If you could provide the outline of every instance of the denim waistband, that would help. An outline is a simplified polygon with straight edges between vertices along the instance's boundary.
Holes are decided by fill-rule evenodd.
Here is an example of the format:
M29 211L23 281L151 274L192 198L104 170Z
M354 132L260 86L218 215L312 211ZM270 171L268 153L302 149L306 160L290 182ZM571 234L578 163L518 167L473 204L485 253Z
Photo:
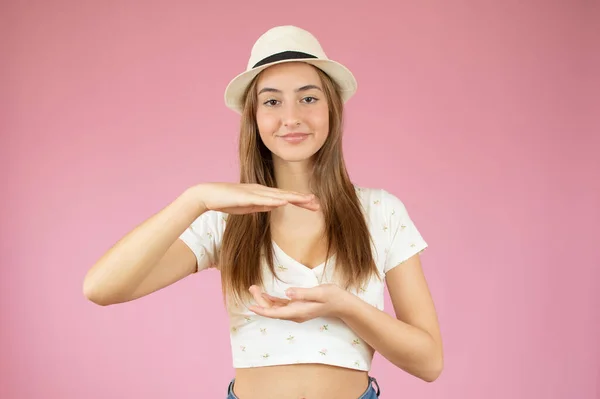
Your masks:
M380 395L380 388L377 381L374 377L368 376L369 384L367 389L358 399L377 399ZM228 386L227 399L240 399L234 394L233 390L235 379L232 379Z

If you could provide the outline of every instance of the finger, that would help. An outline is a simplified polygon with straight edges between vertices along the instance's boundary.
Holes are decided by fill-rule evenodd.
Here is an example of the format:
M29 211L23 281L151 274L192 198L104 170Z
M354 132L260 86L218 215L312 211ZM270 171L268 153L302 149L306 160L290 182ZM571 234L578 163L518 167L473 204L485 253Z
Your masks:
M310 194L310 195L297 194L289 193L265 193L260 195L262 195L277 199L284 200L291 203L311 203L314 199L314 195Z
M317 211L320 209L320 205L317 203L313 201L312 202L306 203L297 203L293 204L293 205L309 210L313 211Z
M269 211L274 209L289 204L286 200L258 195L254 195L249 198L238 204L238 205L234 207L240 210L246 209L251 210L265 211Z
M303 193L275 188L265 187L257 191L262 195L273 196L277 198L282 198L290 201L301 202L308 202L315 198L314 194L310 193Z
M278 208L278 206L256 206L258 207L254 207L248 208L248 211L244 213L266 212L267 212L271 211L276 208Z
M245 206L237 207L224 208L221 210L225 213L239 215L253 213L264 212L268 212L278 207L272 206Z
M273 305L278 305L283 306L287 305L290 301L290 300L282 298L274 297L268 294L264 293L262 293L262 296L266 299L270 301Z
M267 299L262 296L260 288L255 285L252 285L249 289L250 292L258 305L258 306L267 308L271 307L272 303Z
M265 292L263 292L262 295L268 299L272 301L278 301L285 302L285 303L289 302L289 300L285 298L276 297L269 294Z
M288 203L299 207L314 211L320 210L320 202L317 197L312 196L312 198L308 198L299 200L292 196L283 196L282 198ZM272 198L278 198L277 196Z
M323 302L324 300L323 295L323 291L319 286L311 288L300 288L296 287L290 288L285 292L288 297L292 300L308 301Z
M256 194L250 200L250 205L261 206L282 206L288 203L287 199L279 198L272 196L260 195Z
M288 307L269 307L249 306L249 310L259 315L266 317L280 319L285 319L290 320L299 317L298 312Z
M285 205L289 202L285 202L276 206L256 206L244 208L238 208L238 213L245 213L264 212L268 212ZM320 206L311 202L306 204L298 203L290 203L296 206L309 210L314 211L318 211L320 208Z
M314 194L306 193L301 193L296 191L288 190L277 188L265 186L260 186L263 190L271 193L280 194L291 194L299 196L310 196Z

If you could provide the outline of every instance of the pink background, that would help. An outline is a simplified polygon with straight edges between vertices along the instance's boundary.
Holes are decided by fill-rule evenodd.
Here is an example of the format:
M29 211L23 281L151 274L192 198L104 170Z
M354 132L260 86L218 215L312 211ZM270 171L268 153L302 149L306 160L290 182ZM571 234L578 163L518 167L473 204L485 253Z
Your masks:
M377 354L372 373L379 381L385 398L546 398L592 399L600 397L599 253L600 195L598 72L599 4L593 1L397 1L357 3L309 0L302 2L143 2L15 1L2 3L0 14L1 203L0 258L0 398L223 398L232 375L228 330L216 272L203 272L145 298L127 304L101 308L83 299L82 278L98 257L126 232L174 199L187 186L206 181L236 181L237 115L223 106L223 91L229 79L245 68L250 48L258 36L273 25L296 24L316 34L329 56L351 67L359 82L359 92L348 104L345 152L352 178L360 185L385 188L401 197L430 246L422 259L439 312L445 345L445 371L435 383L429 385L391 366Z

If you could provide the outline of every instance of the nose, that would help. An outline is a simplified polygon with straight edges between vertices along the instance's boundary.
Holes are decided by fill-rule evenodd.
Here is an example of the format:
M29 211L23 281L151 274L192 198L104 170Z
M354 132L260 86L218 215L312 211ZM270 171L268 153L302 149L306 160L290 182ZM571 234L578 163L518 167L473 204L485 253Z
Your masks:
M289 128L293 128L301 124L300 112L295 104L289 104L284 106L282 112L282 123L285 127Z

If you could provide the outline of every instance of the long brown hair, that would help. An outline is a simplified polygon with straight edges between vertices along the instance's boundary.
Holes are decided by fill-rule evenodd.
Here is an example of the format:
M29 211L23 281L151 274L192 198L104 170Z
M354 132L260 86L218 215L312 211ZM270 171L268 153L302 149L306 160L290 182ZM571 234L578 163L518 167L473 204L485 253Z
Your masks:
M327 241L327 259L334 253L336 258L335 273L341 278L339 284L345 288L358 288L368 281L373 274L379 275L371 253L371 239L358 197L347 171L342 152L343 104L338 87L332 79L319 69L315 68L320 77L329 106L329 134L322 148L314 155L311 188L319 200L325 221L325 237ZM233 299L237 302L249 298L248 288L252 285L262 286L261 255L264 254L271 273L275 276L269 211L242 215L229 215L220 250L219 263L224 297ZM256 89L258 75L249 86L246 92L240 127L239 149L240 169L240 183L260 184L270 187L276 187L271 153L261 140L256 122L257 96Z

